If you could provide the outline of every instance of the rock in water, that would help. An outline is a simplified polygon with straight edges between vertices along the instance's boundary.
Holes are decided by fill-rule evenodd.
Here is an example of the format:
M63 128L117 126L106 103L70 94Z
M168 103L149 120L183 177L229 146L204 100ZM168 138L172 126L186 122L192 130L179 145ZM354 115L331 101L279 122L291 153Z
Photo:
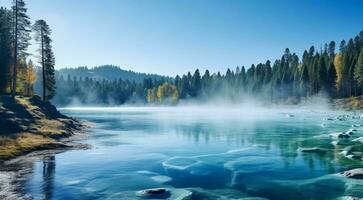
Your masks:
M192 192L188 190L184 189L174 189L171 197L170 198L170 199L177 200L190 200L192 196Z
M136 192L136 196L143 198L156 198L165 199L170 197L171 196L170 191L169 191L165 188L154 188L150 189L142 190Z
M353 131L349 130L344 133L348 135L353 135L355 133Z
M333 138L339 139L337 138L341 139L345 139L350 138L350 135L346 133L342 132L336 132L338 133L334 133L328 134Z
M345 196L337 198L337 200L362 200L363 198L356 197L350 196Z
M169 188L171 189L161 188L154 188L150 189L142 190L136 192L136 196L141 198L150 199L161 199L180 200L190 200L191 196L192 196L192 192L188 190L182 189L177 189Z
M318 147L313 147L311 148L299 148L299 151L309 153L309 152L312 153L324 153L327 151L324 149L322 149Z
M358 142L363 144L363 137L358 137L360 138L357 138L351 141L355 142Z
M358 168L350 170L340 173L344 176L349 178L358 179L363 179L363 168Z

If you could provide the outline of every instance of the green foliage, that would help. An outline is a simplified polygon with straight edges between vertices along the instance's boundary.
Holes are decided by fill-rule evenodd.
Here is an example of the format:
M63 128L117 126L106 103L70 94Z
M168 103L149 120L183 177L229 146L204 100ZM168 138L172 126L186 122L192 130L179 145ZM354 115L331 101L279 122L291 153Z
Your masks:
M43 20L37 20L33 26L36 35L35 39L39 44L39 56L40 58L39 63L42 67L43 89L43 100L48 100L52 99L55 95L56 89L55 74L55 70L54 68L55 64L55 60L51 44L52 40L50 37L51 31L47 23Z
M362 87L363 85L363 46L362 48L359 55L355 68L354 73L354 77L360 87Z
M0 10L0 93L4 93L9 91L10 79L11 74L9 73L11 72L10 68L12 56L12 52L11 48L12 38L11 32L12 28L11 21L11 11L1 7Z
M13 33L12 33L14 37L13 44L14 55L13 58L13 70L12 91L12 95L14 96L16 92L16 88L19 84L17 82L17 76L18 78L17 69L18 65L17 63L19 59L18 58L19 55L23 57L24 57L28 56L26 51L30 43L29 42L31 38L30 35L30 19L27 14L27 9L24 0L13 0L13 5L12 9L13 13L12 18L12 22L13 28L12 26Z
M106 104L110 102L117 104L127 103L136 97L143 103L173 104L181 100L198 99L202 100L215 97L222 97L237 101L242 101L244 96L254 96L269 101L277 102L282 101L296 102L303 98L322 93L331 97L347 97L351 95L362 95L363 89L362 85L363 75L362 59L363 33L353 40L349 40L348 45L342 40L338 53L335 52L335 42L331 42L325 46L324 50L317 52L313 46L304 52L301 61L295 53L286 48L280 59L275 60L272 65L270 61L251 65L247 70L244 66L238 67L234 70L229 69L223 74L219 72L211 74L207 69L202 76L197 68L193 74L189 72L181 76L176 76L174 80L145 78L141 83L123 79L113 80L94 78L69 78L65 80L62 76L58 77L59 87L57 91L60 95L56 95L55 102L62 104L71 103L73 98L83 103ZM355 79L352 79L352 67L354 63ZM98 98L91 98L89 92L92 96Z

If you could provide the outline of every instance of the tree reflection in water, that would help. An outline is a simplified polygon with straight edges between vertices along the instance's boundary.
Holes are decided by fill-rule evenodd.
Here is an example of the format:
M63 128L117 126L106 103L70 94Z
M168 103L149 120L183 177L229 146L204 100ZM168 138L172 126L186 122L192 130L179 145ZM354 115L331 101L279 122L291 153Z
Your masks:
M54 180L56 164L54 155L50 156L47 156L43 158L43 175L42 194L42 199L51 199L53 198Z

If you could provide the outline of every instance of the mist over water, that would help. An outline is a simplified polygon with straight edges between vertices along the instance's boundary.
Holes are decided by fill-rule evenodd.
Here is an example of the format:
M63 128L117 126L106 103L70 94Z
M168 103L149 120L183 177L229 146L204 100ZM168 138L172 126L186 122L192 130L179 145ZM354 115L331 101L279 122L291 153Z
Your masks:
M40 198L46 196L50 199L143 199L136 196L138 190L160 187L167 188L171 193L168 199L246 199L250 198L271 199L334 199L347 196L363 197L363 183L359 180L349 179L338 174L342 171L363 166L362 160L349 158L343 151L348 147L358 150L362 145L351 141L363 136L363 121L357 112L333 111L328 109L327 104L314 104L311 100L302 106L269 106L253 100L239 104L221 102L198 104L190 102L171 107L161 106L81 107L69 107L60 109L62 113L92 122L92 126L88 138L80 142L92 145L92 149L72 151L44 156L31 161L16 162L7 167L9 172L20 167L27 172L15 171L12 180L18 188L22 188L24 195ZM347 140L336 139L332 133L344 132L354 128L354 134ZM301 148L324 148L324 153L302 152ZM9 191L15 188L9 186Z

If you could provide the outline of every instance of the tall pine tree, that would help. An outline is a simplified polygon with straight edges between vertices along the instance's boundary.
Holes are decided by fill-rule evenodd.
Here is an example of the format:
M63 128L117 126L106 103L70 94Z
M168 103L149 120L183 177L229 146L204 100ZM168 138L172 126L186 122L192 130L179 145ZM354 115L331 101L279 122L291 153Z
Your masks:
M36 34L35 38L38 43L39 41L39 50L40 58L39 63L41 64L42 68L42 79L43 81L42 86L43 100L45 101L49 100L53 98L55 94L55 72L54 68L55 64L55 60L51 44L52 41L50 37L51 31L47 23L43 20L37 20L34 25L33 28Z
M30 19L27 14L27 9L24 0L13 0L13 8L12 6L13 12L13 47L14 51L13 58L13 69L12 92L12 96L14 97L16 93L17 78L18 56L19 54L23 54L25 56L27 48L28 48L30 39L30 26L31 24L29 20Z
M0 8L0 92L3 93L7 92L8 87L10 82L10 67L12 54L11 49L11 42L12 38L11 33L11 11L8 10L4 8Z
M360 88L361 87L363 90L363 46L362 48L359 55L358 60L355 67L354 73L354 77L357 82Z

